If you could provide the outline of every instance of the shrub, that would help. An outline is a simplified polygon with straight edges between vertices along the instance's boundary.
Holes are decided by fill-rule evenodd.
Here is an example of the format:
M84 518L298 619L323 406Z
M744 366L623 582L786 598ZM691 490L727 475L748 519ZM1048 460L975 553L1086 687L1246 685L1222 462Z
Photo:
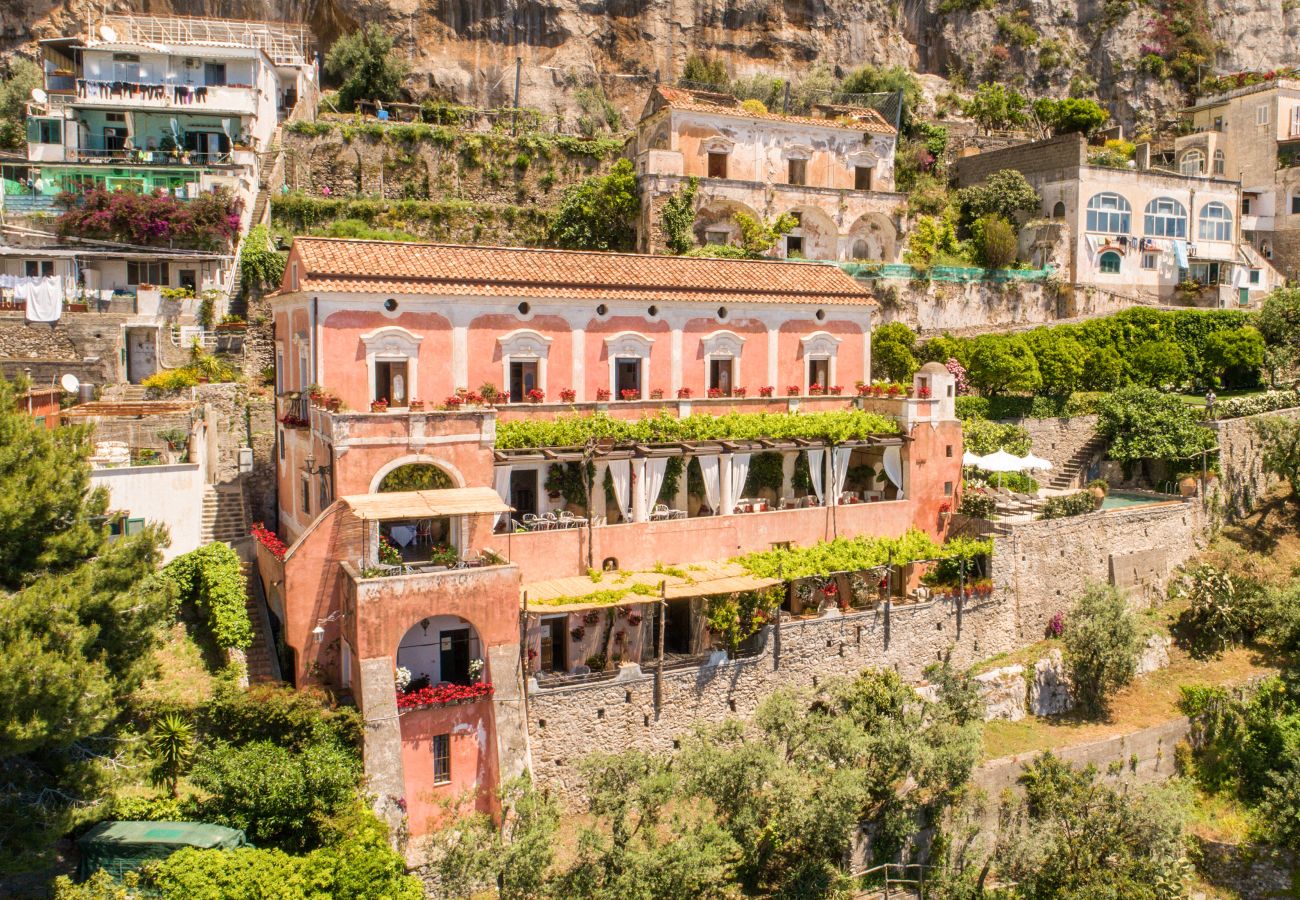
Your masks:
M958 510L959 514L972 518L989 519L993 516L996 505L995 500L990 496L977 490L967 490L963 494Z
M1300 407L1300 392L1292 390L1272 391L1263 394L1246 397L1232 398L1216 401L1213 408L1213 419L1228 419L1251 416L1283 409Z
M967 369L967 375L971 385L985 394L994 395L1007 392L1032 392L1040 386L1041 378L1036 359L1024 337L1018 334L1008 335L982 335L972 342Z
M1005 219L995 214L987 214L976 220L972 227L972 240L979 262L987 268L1005 268L1015 264L1018 254L1018 241L1015 227Z
M910 380L918 367L918 363L914 351L916 336L908 326L900 322L892 322L880 326L873 330L871 339L872 367L875 374L891 381L902 382Z
M260 288L278 285L282 279L287 258L271 248L268 230L264 224L259 224L250 229L243 243L239 261L243 284L253 288Z
M223 188L183 201L163 193L148 194L95 188L77 197L66 193L59 200L68 207L55 222L59 236L89 238L135 244L215 251L227 249L239 234L242 203Z
M674 254L684 254L694 246L693 225L696 217L695 200L698 189L698 178L690 177L684 186L672 195L665 203L661 213L661 222L667 246Z
M1154 388L1179 385L1187 373L1187 362L1186 357L1179 345L1171 341L1153 341L1139 346L1133 353L1130 359L1130 365L1135 379L1138 383Z
M373 23L337 39L330 48L325 60L326 73L342 81L337 94L339 102L343 109L353 109L359 101L393 101L399 98L403 81L409 69L404 59L394 51L392 38L380 24Z
M983 457L999 450L1004 450L1015 455L1023 456L1029 452L1031 445L1031 438L1027 429L1022 425L1000 423L985 419L968 419L963 421L963 439L967 450Z
M361 745L362 727L358 711L352 707L332 705L325 694L315 689L296 689L272 685L253 685L246 689L220 683L212 698L200 709L199 720L203 733L210 738L241 746L265 740L298 753L315 744L325 744L342 748L356 755Z
M217 645L223 648L248 648L252 640L252 626L248 615L246 586L239 557L228 544L213 542L174 559L163 570L163 574L177 586L181 599L193 602L206 613L209 628Z
M1260 332L1251 325L1238 329L1216 331L1206 339L1203 354L1206 379L1211 381L1218 380L1226 387L1252 387L1258 384L1265 354L1265 342Z
M199 385L198 378L187 368L160 371L143 379L141 384L150 394L157 395L173 394Z
M1125 600L1112 585L1090 584L1067 618L1063 634L1064 656L1076 701L1085 715L1096 716L1106 712L1110 693L1131 681L1135 674L1137 659L1142 642L1133 613L1129 610Z
M1252 639L1261 626L1258 588L1242 582L1225 572L1209 565L1201 565L1191 570L1185 577L1180 593L1190 604L1181 614L1178 621L1180 634L1192 650L1200 655L1214 656L1239 643Z
M566 189L550 229L550 239L556 246L569 249L627 251L634 249L636 240L635 223L640 210L640 203L635 174L631 162L625 159L618 161L606 175L592 176Z
M1095 507L1093 495L1088 491L1082 491L1076 493L1048 498L1041 514L1041 519L1056 519L1076 516L1092 512Z
M1177 397L1161 393L1151 388L1134 386L1119 390L1100 401L1098 409L1098 430L1110 440L1109 456L1128 467L1141 460L1182 460L1194 456L1212 444L1212 434L1199 424L1192 409Z

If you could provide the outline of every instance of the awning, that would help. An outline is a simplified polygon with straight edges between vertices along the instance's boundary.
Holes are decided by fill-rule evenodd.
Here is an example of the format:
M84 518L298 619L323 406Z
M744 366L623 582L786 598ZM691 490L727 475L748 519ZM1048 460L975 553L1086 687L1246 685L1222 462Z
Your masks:
M461 515L511 513L514 509L504 502L493 487L468 487L462 488L357 495L340 498L362 520L378 520L441 517Z
M661 567L661 571L603 572L597 581L588 576L572 576L525 584L522 591L527 594L529 613L545 614L659 602L659 586L664 584L664 596L669 600L714 596L759 590L783 584L780 579L754 576L735 563L708 562L681 567Z

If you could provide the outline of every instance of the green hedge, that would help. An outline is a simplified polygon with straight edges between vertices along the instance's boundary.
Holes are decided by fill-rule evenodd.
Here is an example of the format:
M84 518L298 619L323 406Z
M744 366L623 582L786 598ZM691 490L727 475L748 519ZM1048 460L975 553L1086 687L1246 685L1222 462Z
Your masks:
M963 439L966 450L980 456L985 456L1002 449L1016 456L1025 456L1030 452L1032 442L1029 432L1024 426L1013 424L1004 424L981 418L970 418L963 421Z
M163 575L176 583L182 601L190 600L205 612L212 635L218 646L227 649L246 649L252 644L252 628L247 609L246 585L239 557L229 545L217 541L173 559L163 570Z
M955 538L939 546L920 530L910 529L900 538L879 538L873 537L841 538L807 547L761 551L739 557L733 560L755 576L791 580L873 568L892 563L898 566L921 560L948 559L973 559L992 554L993 541Z
M1030 396L999 396L991 397L967 396L957 397L955 406L957 416L962 419L979 418L999 420L1021 418L1067 418L1097 413L1097 402L1106 394L1102 392L1075 392L1064 397Z
M677 418L665 412L635 420L618 419L604 413L562 416L552 420L520 420L497 423L496 449L520 449L583 446L589 438L641 443L671 443L685 441L780 439L800 438L838 442L864 439L872 435L897 433L899 429L894 420L877 414L854 410L830 412L789 414L785 413L732 413L716 416L698 414Z
M1233 398L1217 401L1214 406L1213 419L1229 419L1250 416L1285 409L1300 407L1300 391L1285 390L1283 391L1273 391L1253 396Z
M1046 502L1041 515L1041 519L1052 519L1063 518L1081 515L1094 511L1095 507L1095 500L1090 491L1082 491L1073 494L1051 497Z

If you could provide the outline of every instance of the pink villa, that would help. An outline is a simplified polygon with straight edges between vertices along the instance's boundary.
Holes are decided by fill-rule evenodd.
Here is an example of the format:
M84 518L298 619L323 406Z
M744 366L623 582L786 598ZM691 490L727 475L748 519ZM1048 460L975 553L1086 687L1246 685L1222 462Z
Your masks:
M786 589L778 579L756 577L731 560L748 552L859 535L897 536L915 527L941 540L961 482L962 441L950 373L929 364L906 386L858 390L869 377L873 301L868 291L833 265L298 238L273 305L278 400L279 532L288 548L266 535L259 546L259 566L295 684L317 683L352 695L366 719L366 767L371 786L388 812L405 811L412 835L427 833L452 799L474 793L478 807L492 812L499 781L527 769L540 723L528 720L528 697L574 679L635 675L654 657L704 664L740 651L704 627L709 597Z

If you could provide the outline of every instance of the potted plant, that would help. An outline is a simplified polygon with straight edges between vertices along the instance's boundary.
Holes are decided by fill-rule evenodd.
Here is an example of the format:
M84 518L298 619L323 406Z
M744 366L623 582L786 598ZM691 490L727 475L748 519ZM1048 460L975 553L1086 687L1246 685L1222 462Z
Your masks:
M664 397L664 390L660 388L656 388L651 390L650 395L650 399L655 400L662 400Z
M821 384L814 383L809 386L808 393L812 396L820 396L824 394L825 390Z
M732 393L733 397L740 398L745 398L747 394L747 388L742 386L734 388Z
M596 394L597 402L605 402L610 400L611 391L606 388L598 388Z
M214 327L219 331L243 331L247 329L248 324L242 317L232 313L224 316L221 321Z
M890 384L884 389L889 398L897 398L902 392L901 386L897 384Z
M411 412L415 412L424 411L425 405L424 401L422 400L411 399L408 404L408 407Z
M720 389L715 387L707 388L707 397L710 399L717 399L721 397L722 393Z
M636 389L624 389L620 391L620 396L623 401L636 401L641 399L641 392Z
M693 393L691 388L685 387L678 389L677 396L678 400L687 399L691 399Z
M190 435L186 430L178 428L174 428L161 431L157 433L157 437L162 440L168 445L168 449L172 451L183 451L188 445Z
M839 385L834 385L829 388L830 394L834 396L839 396L843 394L843 387Z
M797 385L789 385L786 389L787 396L796 397L800 395L802 389Z
M326 398L326 408L331 412L339 412L343 406L341 398L338 397L331 394Z
M537 388L535 388L528 391L526 395L528 402L535 404L539 404L543 402L545 398L544 392Z
M372 401L370 405L370 411L373 412L380 413L387 412L389 405L387 400L382 398L377 400Z
M448 408L454 410L459 408L464 402L464 398L458 394L454 394L447 397L443 404Z
M917 391L917 397L921 399L930 399L932 396L932 389L928 386L921 386Z
M769 398L773 396L774 392L774 386L761 386L759 389L759 396Z
M565 388L560 391L560 397L562 402L567 403L572 403L576 401L576 390L569 388Z

